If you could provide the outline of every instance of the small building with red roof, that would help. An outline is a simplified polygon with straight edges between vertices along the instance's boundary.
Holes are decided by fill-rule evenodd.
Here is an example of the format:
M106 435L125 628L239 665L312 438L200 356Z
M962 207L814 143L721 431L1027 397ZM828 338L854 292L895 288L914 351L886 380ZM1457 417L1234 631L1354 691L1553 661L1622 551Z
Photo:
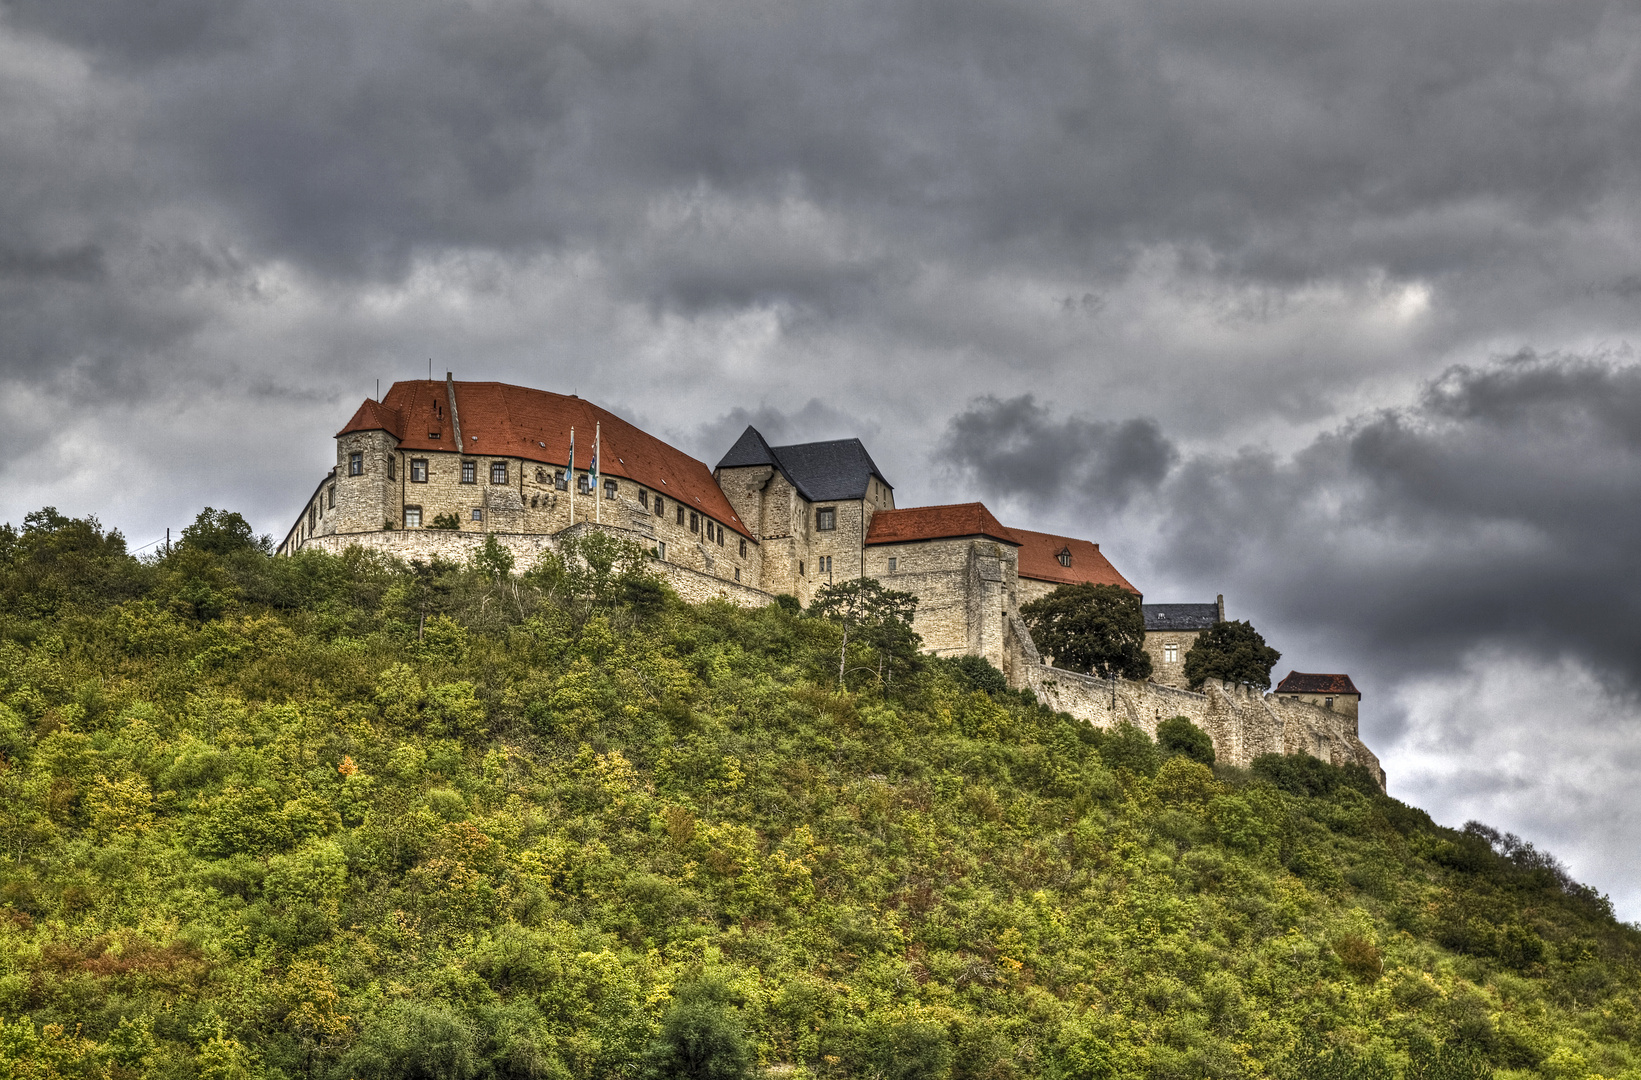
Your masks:
M1361 695L1348 674L1332 673L1305 673L1292 671L1278 683L1273 693L1278 697L1305 702L1345 714L1350 720L1353 732L1358 717Z

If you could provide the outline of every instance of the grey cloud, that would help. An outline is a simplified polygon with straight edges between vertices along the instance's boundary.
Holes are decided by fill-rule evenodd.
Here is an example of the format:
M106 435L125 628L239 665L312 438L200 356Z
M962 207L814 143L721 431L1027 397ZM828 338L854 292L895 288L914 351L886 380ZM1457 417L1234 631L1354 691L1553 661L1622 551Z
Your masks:
M767 403L752 409L737 407L690 433L683 433L679 444L696 448L698 456L710 466L722 458L748 425L753 426L773 445L856 437L861 438L869 445L880 429L876 423L842 411L812 397L799 409L786 411Z
M1094 421L1074 416L1058 420L1030 394L1004 400L986 396L952 419L935 458L984 497L1038 506L1065 501L1095 509L1121 509L1137 493L1157 489L1180 457L1154 420L1138 418L1117 422Z

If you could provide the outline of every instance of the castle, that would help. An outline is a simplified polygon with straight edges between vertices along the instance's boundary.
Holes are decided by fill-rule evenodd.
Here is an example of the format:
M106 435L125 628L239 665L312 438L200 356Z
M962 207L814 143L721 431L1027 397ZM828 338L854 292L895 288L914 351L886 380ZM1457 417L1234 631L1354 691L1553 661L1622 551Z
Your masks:
M1151 731L1167 716L1188 715L1213 737L1219 759L1243 765L1262 752L1309 753L1335 762L1363 764L1384 782L1378 760L1357 736L1357 710L1322 703L1296 688L1267 695L1213 683L1196 693L1184 685L1183 658L1198 635L1225 617L1223 596L1211 604L1143 604L1152 681L1105 680L1046 666L1019 615L1019 606L1069 583L1108 584L1141 595L1088 540L1005 526L981 503L897 508L894 489L857 438L775 447L749 426L713 469L587 400L498 382L457 382L448 372L444 380L397 381L380 401L366 400L336 435L336 464L320 482L278 549L281 554L362 546L410 558L465 557L492 536L526 566L568 536L596 529L635 539L651 553L653 566L685 599L759 605L787 593L807 604L823 585L867 576L919 597L914 626L931 654L981 656L1053 706L1101 726L1126 721Z

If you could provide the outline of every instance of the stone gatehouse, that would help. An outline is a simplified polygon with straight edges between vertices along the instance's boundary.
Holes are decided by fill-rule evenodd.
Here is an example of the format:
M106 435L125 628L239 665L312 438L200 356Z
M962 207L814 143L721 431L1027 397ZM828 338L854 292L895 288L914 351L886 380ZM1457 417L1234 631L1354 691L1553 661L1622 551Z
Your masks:
M983 656L1007 674L1013 686L1030 686L1092 723L1113 722L1128 715L1084 687L1077 676L1044 667L1019 616L1019 606L1067 584L1108 584L1142 596L1090 540L1003 525L981 502L910 508L896 506L895 490L858 438L774 447L749 426L713 468L583 398L494 382L457 382L448 372L444 380L397 381L380 401L365 400L335 436L335 464L320 481L277 549L281 555L362 546L410 558L465 557L493 536L526 565L577 531L600 529L633 538L648 550L656 567L687 599L763 604L784 592L807 604L823 585L867 576L919 597L914 627L933 654ZM1186 643L1224 615L1223 596L1216 605L1143 605L1158 694L1177 682ZM1314 753L1330 745L1378 770L1377 759L1351 735L1350 745L1334 735L1243 740L1233 721L1202 705L1192 709L1217 719L1209 729L1226 760L1239 761L1244 743ZM1314 708L1286 694L1255 719ZM1148 708L1128 707L1139 719Z

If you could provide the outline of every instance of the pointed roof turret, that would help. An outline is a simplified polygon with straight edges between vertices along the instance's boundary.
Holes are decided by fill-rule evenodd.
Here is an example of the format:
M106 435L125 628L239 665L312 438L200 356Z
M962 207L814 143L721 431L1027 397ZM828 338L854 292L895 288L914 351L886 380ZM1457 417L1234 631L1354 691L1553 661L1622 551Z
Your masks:
M772 465L776 464L775 456L766 441L753 426L749 425L714 469Z

